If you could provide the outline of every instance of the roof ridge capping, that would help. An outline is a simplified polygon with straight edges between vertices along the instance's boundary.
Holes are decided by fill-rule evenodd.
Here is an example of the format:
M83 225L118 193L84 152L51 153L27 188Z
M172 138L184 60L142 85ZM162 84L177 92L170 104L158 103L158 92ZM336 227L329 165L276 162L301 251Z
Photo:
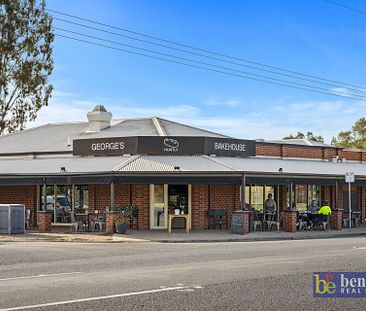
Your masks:
M219 160L208 155L203 155L201 156L215 163L220 165L233 171L238 171L237 169L226 164L220 161Z

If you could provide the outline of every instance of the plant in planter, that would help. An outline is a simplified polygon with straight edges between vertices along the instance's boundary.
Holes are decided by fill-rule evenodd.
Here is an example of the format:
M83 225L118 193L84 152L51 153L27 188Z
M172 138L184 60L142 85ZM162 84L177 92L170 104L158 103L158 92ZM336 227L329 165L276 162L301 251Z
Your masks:
M120 205L116 206L115 210L116 210L118 214L118 218L115 222L116 228L116 232L119 233L125 233L127 230L132 217L136 217L136 213L138 213L138 210L135 205L131 204L123 204L125 205Z
M129 224L129 218L125 216L121 215L117 218L115 222L115 228L117 233L121 234L125 234L128 228Z

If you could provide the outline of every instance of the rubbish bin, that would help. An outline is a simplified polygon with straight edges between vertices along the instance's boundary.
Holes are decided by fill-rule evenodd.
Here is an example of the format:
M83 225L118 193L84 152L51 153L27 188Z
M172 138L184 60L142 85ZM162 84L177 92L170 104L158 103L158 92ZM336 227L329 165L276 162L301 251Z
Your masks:
M0 233L15 234L25 234L25 206L20 204L0 204Z

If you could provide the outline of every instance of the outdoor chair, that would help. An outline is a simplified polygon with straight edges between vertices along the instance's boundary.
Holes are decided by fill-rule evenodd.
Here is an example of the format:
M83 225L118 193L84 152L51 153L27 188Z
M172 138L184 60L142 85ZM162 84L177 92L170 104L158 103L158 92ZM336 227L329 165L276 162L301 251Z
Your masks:
M255 210L254 209L253 220L253 229L254 231L258 231L258 227L261 232L262 230L262 220L260 216L262 215L259 213Z
M80 220L79 220L75 214L75 212L71 212L71 220L72 226L71 228L72 232L79 232L84 227L85 229L85 224Z
M297 215L297 224L296 224L299 231L307 229L307 222L298 212Z
M134 229L134 218L136 221L136 229L138 229L139 225L138 227L139 221L139 211L137 208L132 210L132 214L129 216L130 220L130 229Z
M218 209L216 210L212 210L208 211L209 225L209 229L211 229L211 225L213 222L215 228L219 227L221 230L225 217L225 224L226 230L228 226L227 215L227 211L223 209Z
M270 231L272 227L273 224L276 223L275 216L276 216L276 212L265 212L264 215L264 222L263 220L265 227L266 225L267 230Z
M273 230L272 229L272 226L275 226L277 229L278 232L280 230L280 226L283 218L283 214L285 213L281 212L279 216L278 222L277 220L272 220L270 224L269 231Z

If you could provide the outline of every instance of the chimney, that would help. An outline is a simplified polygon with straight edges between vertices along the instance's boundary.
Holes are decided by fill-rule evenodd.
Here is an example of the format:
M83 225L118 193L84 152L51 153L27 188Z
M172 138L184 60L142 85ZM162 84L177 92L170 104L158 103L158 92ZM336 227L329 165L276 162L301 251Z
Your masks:
M98 105L90 112L88 112L87 116L89 123L89 131L98 132L106 128L110 127L112 118L112 113L108 112L107 111L103 105Z

